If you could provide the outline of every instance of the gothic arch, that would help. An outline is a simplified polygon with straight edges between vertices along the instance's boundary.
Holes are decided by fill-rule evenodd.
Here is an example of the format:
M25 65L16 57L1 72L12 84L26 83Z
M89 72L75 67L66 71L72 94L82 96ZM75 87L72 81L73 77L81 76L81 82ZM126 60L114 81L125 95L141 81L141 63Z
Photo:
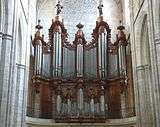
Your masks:
M17 31L16 34L17 34L16 37L16 49L15 47L16 51L16 58L19 58L15 60L19 60L15 62L18 62L20 64L25 65L26 61L26 57L27 49L26 50L27 42L27 36L29 36L25 33L27 33L27 26L25 18L23 14L23 12L19 11L18 15L17 13L18 16L16 24L17 24L16 31ZM20 52L17 52L18 51Z
M149 44L150 42L149 38L148 25L148 20L147 15L144 11L139 18L137 28L136 34L137 34L136 47L136 61L139 61L136 63L136 67L137 87L137 105L139 108L137 111L138 116L143 117L138 123L138 124L142 123L141 124L147 121L149 123L146 123L147 126L145 127L150 127L153 123L153 114L152 107L153 101L151 98L152 94L151 85L152 87L151 71L150 52L150 48Z
M149 42L149 34L148 29L147 18L147 14L145 14L142 21L141 33L140 42L140 53L141 65L145 66L149 66L150 64L150 55L149 51L150 53Z

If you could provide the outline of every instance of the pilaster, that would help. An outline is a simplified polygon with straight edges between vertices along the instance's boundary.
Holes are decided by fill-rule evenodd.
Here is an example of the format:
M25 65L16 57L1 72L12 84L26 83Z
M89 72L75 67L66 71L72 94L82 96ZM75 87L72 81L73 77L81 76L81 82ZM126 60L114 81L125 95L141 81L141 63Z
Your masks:
M1 43L1 55L0 59L1 57L0 68L0 88L1 86L0 97L1 101L0 106L0 112L1 112L0 116L0 120L1 126L6 127L7 115L8 113L9 103L10 105L9 101L10 83L10 79L11 81L10 76L11 76L10 74L12 73L11 66L12 49L12 36L7 34L3 34L2 36Z

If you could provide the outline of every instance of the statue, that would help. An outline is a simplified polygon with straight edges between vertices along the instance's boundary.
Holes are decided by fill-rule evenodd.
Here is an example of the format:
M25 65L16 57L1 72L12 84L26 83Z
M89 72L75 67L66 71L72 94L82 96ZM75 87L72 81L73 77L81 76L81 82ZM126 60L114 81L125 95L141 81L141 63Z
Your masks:
M60 3L60 2L59 0L57 6L56 4L57 10L57 14L58 16L61 12L63 8L63 7Z
M99 12L99 16L102 16L103 14L102 7L103 9L103 4L100 3L98 7Z

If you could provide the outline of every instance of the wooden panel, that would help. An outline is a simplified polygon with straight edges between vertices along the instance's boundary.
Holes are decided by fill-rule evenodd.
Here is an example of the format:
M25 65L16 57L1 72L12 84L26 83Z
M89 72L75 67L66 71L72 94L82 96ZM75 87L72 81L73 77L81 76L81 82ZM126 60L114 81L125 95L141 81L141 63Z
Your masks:
M131 116L135 115L135 109L134 104L135 106L134 97L134 93L133 82L132 69L132 65L131 54L130 54L128 55L127 56L127 70L128 80L127 95L127 100L126 98L127 102L126 100L127 111L130 117Z
M120 89L120 83L118 82L113 82L115 83L110 83L109 88L108 86L106 94L108 101L107 99L108 103L108 107L109 111L108 112L109 118L119 118L121 115L121 107L120 94L121 90Z
M43 85L45 84L41 85L41 117L44 118L51 118L52 114L52 106L51 93L49 87L49 85L45 85L47 84Z

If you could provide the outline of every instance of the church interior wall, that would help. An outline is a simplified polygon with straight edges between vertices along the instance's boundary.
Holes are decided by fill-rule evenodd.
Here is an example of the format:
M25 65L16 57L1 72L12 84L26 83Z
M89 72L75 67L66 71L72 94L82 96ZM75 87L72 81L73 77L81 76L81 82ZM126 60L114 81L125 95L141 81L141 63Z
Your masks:
M123 18L122 5L120 0L115 1L113 0L105 0L104 3L105 8L104 9L104 19L109 25L112 31L111 32L112 35L115 35L117 31L117 26L121 24L119 22L123 20ZM47 35L48 37L48 27L49 29L51 22L52 24L52 20L56 14L55 15L56 10L55 6L57 1L56 0L52 1L53 0L48 0L42 1L44 0L40 0L38 1L37 2L37 20L40 19L44 29L43 30L44 37L46 41L48 40ZM96 20L94 17L95 21L92 21L92 23L86 23L86 21L83 21L83 17L82 16L81 21L78 21L76 25L80 22L84 23L84 25L87 24L87 25L92 24L96 25ZM74 28L69 28L68 26L66 27L68 31L71 31L73 29L76 33L76 26L71 26ZM79 7L80 10L79 15L80 17L84 12L83 8ZM116 41L116 36L112 36L112 42ZM64 10L70 9L73 10L67 6L64 5ZM68 21L69 20L64 18L64 24L67 24ZM64 16L65 12L64 14L62 9L62 16ZM81 19L78 17L78 13L76 13L77 15L77 19ZM96 13L95 17L98 16L98 13ZM110 11L108 11L108 8L110 8ZM76 14L75 17L73 19L76 19ZM93 26L92 30L94 28ZM74 41L72 40L71 40L69 41ZM72 17L70 18L72 19ZM98 7L98 4L97 5Z
M152 1L143 0L143 1L132 1L133 3L131 4L132 12L131 16L135 15L134 16L134 18L132 18L131 24L132 26L133 24L131 33L132 39L131 46L132 44L132 60L136 62L133 65L134 79L136 108L137 108L137 118L139 125L136 126L154 126L159 125L158 116L158 109L156 108L159 104L157 100L159 99L159 92L155 92L159 89L158 88L156 84L158 83L156 78L158 78L157 68L155 71L155 67L157 66L156 60L155 56L157 56L155 47L154 43L155 33L154 29L151 28L155 27L153 25L154 20L153 17L156 18L159 16L154 16L152 15L155 10L158 7L154 6ZM145 27L149 27L148 28L148 47L146 47L147 43L147 40L143 40L142 37L145 32L146 32L144 28ZM144 53L144 49L149 51L145 51L150 54L149 55L147 59L150 59L150 63L146 64L144 64L145 58L142 56L146 53ZM147 115L151 117L141 117L146 115L142 113L145 111L143 109L147 110L147 106L146 108L141 105L149 106L150 104L150 108L148 108L149 115ZM145 94L147 100L145 101L141 101L145 99L139 98L139 96L145 91L141 91L145 89L146 89ZM146 26L143 23L145 15L147 17L146 20ZM146 75L147 76L149 80L147 83L143 80L146 79ZM141 44L146 42L145 46ZM146 120L149 119L150 121ZM157 27L154 28L157 29Z
M2 127L6 127L10 126L15 127L19 126L24 126L24 122L26 114L25 113L27 90L29 70L30 45L30 38L31 34L34 30L35 23L35 18L34 18L36 14L35 5L36 5L34 1L24 0L25 1L17 0L15 1L11 0L7 0L5 1L1 1L1 9L3 10L1 14L3 14L1 20L1 24L0 53L0 59L1 57L0 67L1 73L0 80L1 90L0 88L1 97L0 95L1 119L0 117ZM20 50L15 51L18 46ZM19 56L19 60L16 59L17 56ZM22 36L20 37L17 36Z
M27 103L32 103L29 101L27 101L27 97L28 87L30 90L30 85L28 86L29 72L33 69L29 67L30 63L28 62L33 58L29 55L32 54L31 37L35 32L34 28L38 19L41 19L44 30L43 32L47 40L49 26L52 22L55 15L55 10L56 0L54 2L50 0L1 0L0 3L0 122L2 127L24 127L26 114L25 113L27 107ZM160 0L122 0L123 5L119 2L115 3L116 2L111 0L103 3L107 6L104 10L104 14L106 14L105 20L108 22L111 27L112 31L112 35L115 35L116 27L121 19L126 26L128 33L131 33L131 45L132 61L135 61L132 65L133 69L133 77L135 94L136 112L138 122L136 127L143 127L160 126L160 112L159 105L160 93L159 89L160 79L159 77L160 73L160 56L159 58L160 50ZM145 45L146 40L146 34L144 38L142 38L144 31L144 22L145 20L148 30L148 46ZM147 56L150 61L149 63L143 63L144 60L142 51L151 53ZM111 8L110 13L108 15L108 8ZM20 60L18 62L16 57L19 56ZM114 43L115 39L113 36L112 40ZM15 50L18 46L20 50ZM131 18L129 20L129 14ZM144 78L146 80L144 83ZM21 36L19 40L19 36ZM30 96L31 93L28 94Z

